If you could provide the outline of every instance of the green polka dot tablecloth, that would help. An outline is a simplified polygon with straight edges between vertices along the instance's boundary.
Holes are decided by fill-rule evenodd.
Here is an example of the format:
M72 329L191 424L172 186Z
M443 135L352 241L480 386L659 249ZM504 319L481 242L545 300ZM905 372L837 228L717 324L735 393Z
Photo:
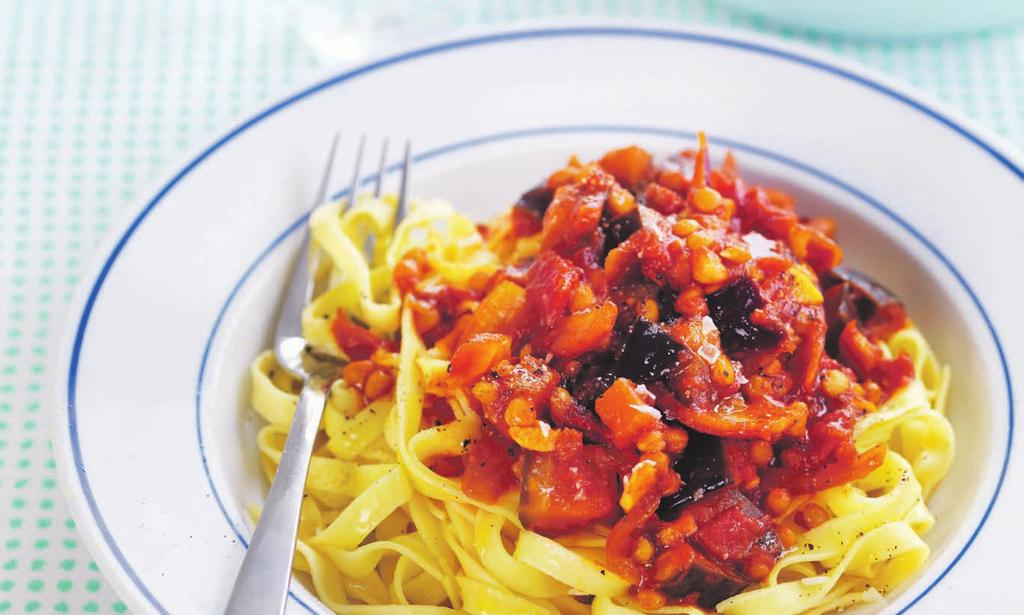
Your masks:
M954 105L1017 145L1024 145L1024 28L1009 28L972 35L903 42L860 40L783 28L710 2L618 0L581 2L550 0L457 3L437 0L365 2L273 0L215 2L28 0L0 0L0 544L0 613L121 613L127 610L104 579L79 539L58 487L48 437L49 416L54 412L52 389L62 379L53 364L68 302L98 242L115 216L176 159L241 113L328 71L417 36L435 36L467 26L528 18L578 15L651 18L664 23L703 23L759 30L824 48L888 72Z

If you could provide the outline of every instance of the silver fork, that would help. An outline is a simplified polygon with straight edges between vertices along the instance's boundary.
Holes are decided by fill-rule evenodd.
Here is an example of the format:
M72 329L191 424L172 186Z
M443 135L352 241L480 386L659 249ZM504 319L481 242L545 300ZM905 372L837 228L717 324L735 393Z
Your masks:
M260 518L237 577L225 611L229 615L258 615L283 613L286 604L305 481L308 471L314 443L326 401L318 360L313 354L301 332L301 314L304 307L314 296L316 285L311 272L316 271L318 253L311 258L309 233L307 227L303 232L302 245L293 267L290 283L282 302L276 328L274 350L277 363L303 384L283 452ZM406 142L401 170L396 225L405 215L407 183L410 167L410 144ZM315 203L319 205L326 200L331 172L339 138L337 133L333 139ZM349 196L352 203L361 182L360 167L365 141L363 136L359 146ZM382 150L374 194L380 196L387 160L387 144L385 140ZM373 255L372 237L365 248L368 258Z

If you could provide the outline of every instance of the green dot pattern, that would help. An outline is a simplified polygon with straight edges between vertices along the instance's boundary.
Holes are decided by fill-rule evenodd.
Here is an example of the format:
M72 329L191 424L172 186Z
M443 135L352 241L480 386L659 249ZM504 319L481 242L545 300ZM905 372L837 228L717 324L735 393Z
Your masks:
M53 404L49 388L64 383L53 364L69 301L97 245L117 215L190 148L195 148L242 113L369 54L416 39L475 25L508 23L519 19L584 15L651 19L656 23L708 24L758 31L813 45L874 67L946 101L1014 143L1024 146L1024 28L1003 28L975 34L905 42L862 40L780 26L706 0L523 0L400 2L351 1L294 3L277 0L165 1L0 0L0 613L124 613L128 611L89 556L60 493L48 437Z

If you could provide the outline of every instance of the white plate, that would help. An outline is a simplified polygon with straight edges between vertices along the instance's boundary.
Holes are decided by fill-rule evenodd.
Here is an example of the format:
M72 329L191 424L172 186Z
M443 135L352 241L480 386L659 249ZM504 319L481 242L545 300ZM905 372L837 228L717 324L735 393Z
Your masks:
M805 210L837 216L848 263L870 273L907 299L911 312L954 373L950 415L960 443L956 464L931 502L939 522L927 538L934 551L923 576L892 594L884 612L1007 612L1024 606L1017 578L1022 541L1017 515L1024 501L1024 484L1003 478L1012 467L1012 383L1021 364L1021 239L1024 175L1020 157L960 117L863 69L812 51L731 32L584 26L490 32L394 55L316 83L245 121L181 166L132 215L108 244L78 299L68 331L54 442L61 478L80 530L107 577L137 612L209 613L222 608L250 531L243 509L263 496L253 440L257 422L245 405L245 365L269 341L267 336L304 206L312 197L331 130L412 136L418 153L412 188L420 196L444 196L479 219L503 208L573 151L586 156L632 141L662 152L692 143L695 129L708 130L716 157L732 147L745 173L793 190ZM289 612L325 612L305 588L295 587ZM337 169L349 168L353 138Z

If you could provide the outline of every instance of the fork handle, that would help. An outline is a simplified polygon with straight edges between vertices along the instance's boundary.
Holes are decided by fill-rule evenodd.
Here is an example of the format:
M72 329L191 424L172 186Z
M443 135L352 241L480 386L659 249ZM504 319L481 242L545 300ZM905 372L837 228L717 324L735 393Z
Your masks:
M282 455L260 518L237 577L225 613L227 615L267 615L283 613L287 598L304 487L314 443L326 400L322 392L307 385L301 392Z

